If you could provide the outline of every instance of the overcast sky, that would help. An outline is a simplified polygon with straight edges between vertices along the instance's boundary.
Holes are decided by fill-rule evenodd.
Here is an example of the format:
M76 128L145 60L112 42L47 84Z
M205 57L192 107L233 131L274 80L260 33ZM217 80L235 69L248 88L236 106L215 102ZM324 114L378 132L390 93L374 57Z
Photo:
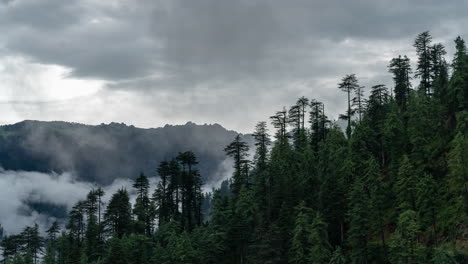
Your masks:
M414 58L412 43L418 33L430 29L435 41L446 44L449 59L453 53L453 40L458 35L468 38L468 0L413 0L409 1L349 0L151 0L0 0L0 124L11 123L26 119L47 120L63 120L91 124L122 122L142 127L154 127L191 121L198 123L219 123L227 128L249 133L257 121L265 120L275 111L292 104L299 95L325 101L329 116L335 117L345 109L345 98L336 85L345 74L355 73L362 84L368 87L381 83L391 85L391 77L387 72L388 61L399 54L406 54Z

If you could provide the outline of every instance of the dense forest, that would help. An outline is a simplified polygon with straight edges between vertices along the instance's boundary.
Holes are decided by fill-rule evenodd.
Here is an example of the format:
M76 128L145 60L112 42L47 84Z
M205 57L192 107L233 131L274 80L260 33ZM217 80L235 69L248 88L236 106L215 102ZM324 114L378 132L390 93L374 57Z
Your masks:
M446 50L441 44L433 43L429 32L423 32L415 38L414 46L418 56L415 69L411 69L410 58L398 55L389 62L388 69L394 80L392 89L380 84L367 88L362 87L354 74L346 75L337 86L347 100L346 111L340 117L348 123L345 132L327 118L324 104L319 101L302 97L289 109L284 108L270 117L274 135L270 136L267 122L259 122L254 130L255 153L251 158L248 144L238 135L224 150L233 161L234 171L232 177L211 193L203 193L197 158L192 151L182 152L171 160L163 161L156 170L160 180L153 194L147 177L142 174L135 181L136 201L132 204L127 190L121 189L104 205L102 198L104 194L101 189L90 190L88 196L71 210L65 227L55 223L42 235L37 225L25 227L20 234L6 236L2 242L4 264L63 264L108 263L113 264L214 263L218 264L271 263L307 264L312 263L412 263L467 263L468 259L468 160L467 156L468 142L466 137L468 116L468 56L466 44L459 36L455 41L456 52L450 64L445 60Z

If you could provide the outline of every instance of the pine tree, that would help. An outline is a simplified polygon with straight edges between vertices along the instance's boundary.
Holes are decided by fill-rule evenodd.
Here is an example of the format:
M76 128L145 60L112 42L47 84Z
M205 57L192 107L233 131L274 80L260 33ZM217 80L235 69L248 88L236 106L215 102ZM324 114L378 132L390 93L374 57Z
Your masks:
M37 224L37 223L32 227L28 226L24 228L20 235L23 244L23 248L22 250L28 254L29 254L28 258L27 263L32 263L36 264L38 263L39 255L42 254L43 250L43 239L40 235L39 232L39 228ZM31 259L31 261L28 260Z
M102 214L102 209L103 203L102 198L105 194L104 190L100 187L94 191L94 192L97 198L97 216L98 236L97 248L96 250L98 254L99 257L102 258L104 253L104 238L103 236L104 228L103 224L101 220Z
M326 134L326 127L328 122L327 118L325 114L325 107L323 103L313 99L310 102L310 108L311 108L309 121L310 125L310 132L312 149L316 152L318 151L319 144L325 140Z
M439 209L438 203L439 197L439 192L438 187L436 183L431 175L426 173L421 177L416 185L416 197L417 195L416 203L418 210L419 219L421 224L427 227L427 230L429 230L431 243L438 245L437 236L438 231L437 220L438 222L437 216Z
M448 80L447 65L444 56L446 53L445 47L442 44L438 43L430 47L431 66L430 73L431 81L431 85L433 88L435 94L440 96L441 94L447 92L443 89L446 87L436 87L441 85L440 80Z
M381 84L372 86L368 101L367 102L367 109L366 113L372 124L378 126L378 129L381 129L379 122L384 121L381 119L385 119L385 115L387 111L386 107L390 100L388 89L385 85Z
M157 212L158 216L158 225L160 226L170 220L172 203L172 195L169 189L169 185L172 179L171 174L170 165L168 161L162 161L158 167L157 172L161 179L157 186L153 195L153 198Z
M150 260L152 252L153 244L152 239L148 237L143 234L132 234L123 241L124 245L124 249L126 254L128 258L128 264L151 264Z
M85 252L87 254L84 254L88 261L93 261L99 259L99 232L100 232L96 214L98 210L98 196L96 190L92 190L87 194L87 199L85 203L85 210L87 217L87 228L85 234L85 243L86 247Z
M181 171L182 179L182 200L182 219L181 224L187 231L191 231L195 225L201 225L201 184L200 175L197 169L194 167L198 162L194 153L190 151L186 151L188 152L179 153L177 159L182 166L182 173ZM242 166L241 168L241 174L242 172Z
M117 193L113 194L106 209L104 216L104 220L106 224L108 231L114 236L118 238L122 238L125 234L129 234L131 231L132 216L131 209L131 205L129 201L129 197L128 192L124 189L118 189Z
M456 52L452 63L453 73L449 82L448 90L447 95L447 101L449 116L452 120L451 125L452 128L455 127L455 120L456 116L455 113L464 110L468 109L468 55L467 48L465 42L462 38L458 37L455 41L456 45Z
M468 159L468 141L462 132L458 132L450 144L451 148L448 154L447 160L448 172L446 180L447 190L445 197L447 204L442 208L441 217L443 218L441 221L441 229L445 231L448 235L448 236L454 240L460 236L460 227L468 215L468 166L466 162Z
M370 201L369 202L369 217L370 231L376 234L376 236L380 238L381 246L383 250L384 254L383 259L387 259L387 247L385 234L385 230L388 220L386 216L387 214L387 208L390 207L388 199L389 193L388 188L381 171L377 162L374 158L372 158L366 162L367 166L365 173L365 178L367 182L367 187L369 194Z
M308 256L309 263L313 264L317 264L328 263L331 255L331 247L328 240L327 224L324 222L320 213L316 213L311 225L311 230L309 235L308 240L311 246Z
M269 156L268 155L268 146L270 145L271 141L266 122L264 121L257 123L255 130L253 134L255 141L256 150L254 158L255 162L255 167L257 172L262 172L266 171Z
M247 175L243 172L242 168L248 161L247 159L248 155L249 147L246 142L242 141L241 136L237 135L233 141L227 146L226 146L224 150L226 154L234 159L234 171L233 178L232 191L234 195L238 195L242 187L248 183Z
M187 232L183 232L176 241L176 242L172 249L172 253L174 257L174 260L170 263L179 264L193 263L196 257L195 255L196 253L192 245L190 237L188 233Z
M327 135L324 146L319 152L318 167L317 172L320 180L319 201L319 209L328 225L330 240L333 246L344 243L344 227L346 206L347 202L346 195L347 184L345 178L345 169L344 162L348 153L347 143L345 137L339 128L333 126Z
M127 256L124 244L122 240L116 237L115 237L110 240L109 245L109 250L106 263L119 264L126 264L128 263Z
M411 210L408 210L399 215L397 229L394 235L391 245L390 243L391 251L392 263L398 264L409 263L418 263L416 258L417 240L419 225L416 212Z
M277 131L275 135L276 138L279 144L284 145L284 144L288 144L288 140L287 125L289 122L287 112L285 108L284 107L282 111L277 111L275 115L271 116L270 115L271 122L274 127Z
M169 162L168 169L170 177L170 181L168 186L169 198L170 196L169 207L171 208L170 213L170 218L176 221L180 221L180 210L181 194L183 186L182 179L182 175L180 165L176 159L173 159Z
M13 258L20 253L22 239L20 235L9 235L11 236L6 236L0 241L0 245L2 249L3 259L9 259Z
M411 89L411 76L412 72L410 63L410 59L405 55L403 58L400 54L397 58L393 58L390 63L389 67L389 71L393 74L393 79L395 84L394 89L394 94L396 102L403 111L406 110L408 99Z
M232 230L230 233L230 237L233 241L235 245L235 250L237 258L236 263L245 263L247 258L248 253L247 251L250 240L251 241L254 230L255 225L258 221L257 217L258 215L258 208L255 202L253 191L246 186L241 189L238 198L235 204L234 211L235 215L233 223Z
M304 151L303 147L306 146L307 140L305 126L306 110L309 104L309 100L304 97L300 97L297 101L295 105L290 108L288 118L289 123L293 126L294 141L294 145L297 150Z
M28 263L27 260L24 259L21 255L17 253L18 254L15 254L12 260L11 264L30 264L31 262Z
M81 247L83 241L85 230L85 225L84 216L85 212L86 204L84 201L80 201L76 203L76 204L72 209L69 214L69 220L67 225L66 228L69 229L70 235L70 239L75 243Z
M418 173L414 167L409 160L408 156L404 155L402 159L401 165L398 173L398 177L397 182L395 188L399 202L399 207L404 210L410 209L414 211L416 210L416 185L418 181Z
M384 167L388 160L388 151L385 147L385 120L389 111L390 95L389 97L388 89L383 85L376 85L371 88L371 92L368 99L365 119L364 121L369 128L374 139L371 141L374 143L369 150L378 161L381 166Z
M349 207L350 227L348 232L349 242L352 249L351 258L353 263L368 263L368 250L367 239L369 227L369 214L370 204L368 194L368 189L367 191L361 177L358 177L352 188L350 195Z
M418 56L417 66L415 74L415 77L422 79L419 86L419 90L426 95L431 95L432 92L431 87L431 44L432 38L429 32L425 31L418 35L415 41L413 46L416 48L416 52Z
M57 262L57 256L58 252L57 243L57 236L60 231L60 229L59 225L57 221L54 221L50 228L46 231L47 235L46 248L44 259L44 264L56 264Z
M383 121L382 136L382 140L383 144L382 147L386 154L388 162L388 167L393 175L397 175L401 158L403 154L408 148L408 142L407 135L403 118L398 107L394 101L390 101L388 108L389 108L385 118Z
M363 117L363 112L364 114L365 110L366 101L364 97L364 86L357 86L355 90L354 89L355 94L355 98L354 96L352 100L352 105L355 112L357 112L359 122L360 121L361 121Z
M307 208L303 202L297 206L295 210L297 214L295 220L294 227L291 240L291 246L289 252L289 263L298 264L305 264L309 263L309 250L311 246L309 241L311 229L311 221L310 217L311 213L311 209Z
M256 149L254 158L255 170L253 180L255 188L256 199L262 209L261 211L265 213L264 218L266 218L269 210L268 205L268 200L271 195L271 187L268 181L268 170L269 152L268 148L271 142L270 136L269 136L266 122L263 121L258 123L255 128L253 135L255 142Z
M134 183L132 187L136 189L137 195L136 201L134 207L133 212L136 217L135 222L135 231L140 234L143 234L149 237L152 233L153 223L154 218L153 215L153 205L149 197L149 181L147 177L142 173L139 176Z
M358 81L354 73L350 75L347 75L343 78L341 83L338 84L338 88L343 91L347 93L347 97L348 107L346 114L340 116L342 117L339 118L346 119L348 123L346 130L346 134L348 138L348 140L351 136L351 119L354 112L352 105L351 93L352 93L357 90L360 86L359 87Z

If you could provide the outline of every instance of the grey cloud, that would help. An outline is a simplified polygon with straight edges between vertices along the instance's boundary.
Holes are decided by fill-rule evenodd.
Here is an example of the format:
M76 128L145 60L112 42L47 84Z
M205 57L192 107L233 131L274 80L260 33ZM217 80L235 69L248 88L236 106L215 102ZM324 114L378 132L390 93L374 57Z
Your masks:
M88 1L51 1L30 1L26 4L10 5L0 8L0 12L2 24L1 28L7 32L8 37L4 40L6 47L10 52L25 56L42 63L63 65L72 69L72 75L81 77L114 80L118 80L144 75L151 71L153 61L157 52L157 45L147 32L148 27L145 21L149 19L142 7L135 10L128 9L124 4L104 6Z
M79 23L80 15L84 10L78 5L76 0L67 1L53 0L42 1L26 0L3 0L6 5L0 7L0 13L2 14L0 21L10 26L15 26L33 28L40 31L44 34L50 33L54 30L64 29L73 24Z
M278 26L271 8L266 2L258 1L233 1L223 0L219 1L207 0L200 1L174 1L171 11L163 25L164 57L177 71L182 69L184 73L198 73L207 70L214 76L230 73L237 77L256 69L265 57L269 47L274 41Z
M0 4L8 4L13 1L15 0L0 0Z
M208 0L194 1L116 1L116 5L101 5L91 1L67 1L50 0L46 1L18 1L18 5L8 5L2 12L4 24L16 27L13 33L9 33L7 45L11 50L30 56L42 62L60 64L73 68L75 76L119 80L145 76L155 73L173 74L180 78L203 83L206 79L221 78L233 79L262 77L270 72L286 79L289 73L279 65L271 64L272 59L276 59L287 65L295 63L294 50L298 49L302 58L314 59L314 50L322 49L318 41L330 39L337 43L346 38L385 39L411 38L417 33L427 29L435 29L443 22L457 16L463 17L467 4L463 1L448 5L439 1L391 1L305 1L301 0L285 1ZM288 54L281 53L288 49ZM318 40L311 43L310 39Z
M282 1L212 0L188 1L179 0L137 1L122 0L108 1L83 0L67 2L56 0L35 1L31 0L18 0L0 7L0 29L6 33L0 39L8 52L47 64L57 64L71 68L73 77L108 80L107 91L96 96L116 92L129 92L139 99L134 104L135 112L157 107L158 116L142 125L147 127L155 121L189 118L198 122L220 122L244 131L250 130L257 119L265 119L274 110L294 102L295 98L302 95L325 101L332 116L336 117L343 108L336 85L344 74L356 73L363 84L369 87L379 81L391 86L386 67L391 57L400 54L415 55L411 45L416 33L431 29L435 38L448 46L450 57L452 41L457 34L466 35L468 2L459 0L448 3L434 0L397 1L371 0L346 1L330 0L313 1L301 0ZM231 109L248 109L261 104L248 117ZM94 122L96 117L89 117L89 122ZM126 114L120 113L121 121Z

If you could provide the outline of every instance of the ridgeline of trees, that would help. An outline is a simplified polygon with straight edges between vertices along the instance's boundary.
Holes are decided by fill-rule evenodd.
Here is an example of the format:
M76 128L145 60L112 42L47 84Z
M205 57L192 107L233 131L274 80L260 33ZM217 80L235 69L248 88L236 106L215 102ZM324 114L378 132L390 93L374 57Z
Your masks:
M71 210L67 225L62 230L56 222L46 232L46 238L41 237L37 226L27 227L19 234L5 237L1 243L5 263L85 264L89 263L132 264L207 263L222 264L267 263L316 264L363 263L421 264L466 263L468 256L467 226L468 200L468 142L466 137L468 116L468 56L465 42L459 37L455 40L456 53L450 66L443 57L447 54L442 44L433 44L428 31L417 36L414 45L418 56L417 67L412 71L408 57L400 55L390 61L389 70L395 83L392 90L381 84L370 87L367 99L354 73L344 77L338 87L346 93L347 109L341 117L348 122L345 133L326 117L324 104L314 99L300 98L294 106L277 111L270 119L274 129L274 140L270 137L266 122L259 122L255 128L255 155L249 158L249 147L238 135L224 150L234 162L232 178L211 193L203 194L195 155L191 152L180 153L174 160L162 162L157 170L160 180L153 195L149 193L149 180L142 173L133 186L137 193L136 203L132 205L127 191L123 189L114 194L105 209L102 202L103 190L93 190ZM412 88L412 77L420 80L418 87ZM201 215L207 205L210 209L209 215Z

